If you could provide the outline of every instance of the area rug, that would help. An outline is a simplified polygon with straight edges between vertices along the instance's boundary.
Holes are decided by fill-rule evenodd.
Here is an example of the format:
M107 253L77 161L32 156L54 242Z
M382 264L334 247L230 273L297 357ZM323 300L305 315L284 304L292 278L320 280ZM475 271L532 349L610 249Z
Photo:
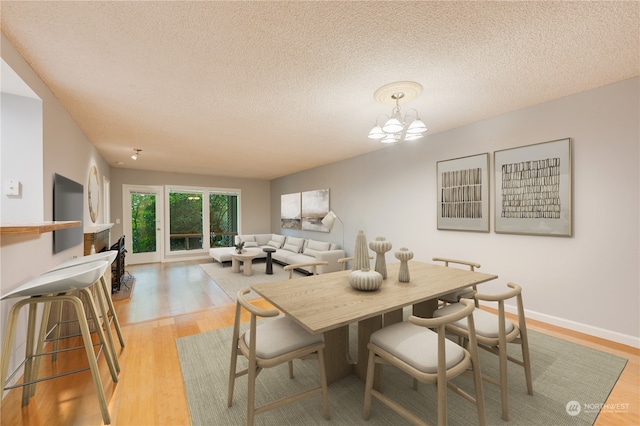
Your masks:
M529 330L534 392L533 396L527 394L523 368L509 364L509 423L501 419L501 400L498 386L483 381L487 425L592 425L598 414L598 409L606 400L626 364L626 359L595 350ZM176 339L192 425L238 425L246 423L247 382L246 376L236 380L233 407L227 408L227 390L232 327ZM346 425L394 425L407 424L402 418L374 398L369 421L362 420L364 383L352 375L329 386L331 421L323 419L320 397L314 397L256 416L255 425L319 425L323 424ZM317 384L317 363L313 361L297 361L294 365L295 379L288 379L287 364L261 371L257 381L256 398L259 405L300 389L306 389ZM394 367L386 366L384 370L384 391L431 424L437 424L437 398L435 385L421 384L417 392L412 389L412 380ZM475 425L478 421L476 407L454 393L448 392L448 420L450 425ZM497 376L497 357L484 351L480 351L482 372ZM454 382L473 394L472 379L458 376ZM351 348L356 348L357 330L351 329Z
M231 272L231 264L224 265L218 262L204 263L199 266L215 281L232 300L236 301L236 295L239 290L253 285L265 283L285 280L289 278L289 272L284 270L282 265L273 262L273 274L269 275L265 273L266 265L262 262L257 261L252 265L253 275L249 276L245 276L242 272L238 273ZM294 278L305 277L303 273L294 270ZM260 297L256 293L250 292L247 297L248 299Z

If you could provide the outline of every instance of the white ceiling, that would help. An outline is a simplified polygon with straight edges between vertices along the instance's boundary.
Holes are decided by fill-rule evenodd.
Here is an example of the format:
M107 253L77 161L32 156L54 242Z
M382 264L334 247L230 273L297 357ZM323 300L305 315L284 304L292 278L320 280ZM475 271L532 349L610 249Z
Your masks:
M376 103L372 93L382 85L401 80L416 81L424 86L423 94L403 107L417 109L430 130L425 138L413 143L429 143L429 135L514 110L640 75L640 1L612 2L323 2L109 2L1 1L1 30L48 86L112 167L237 177L270 179L386 147L366 137L377 116L391 111L391 107ZM129 159L135 147L143 150L137 162Z

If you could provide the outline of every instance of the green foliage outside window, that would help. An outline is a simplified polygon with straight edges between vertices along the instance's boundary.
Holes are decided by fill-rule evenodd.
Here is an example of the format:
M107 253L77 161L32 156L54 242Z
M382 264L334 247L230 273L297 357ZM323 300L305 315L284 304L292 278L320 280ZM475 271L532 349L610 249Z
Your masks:
M133 253L147 253L156 251L156 196L149 194L132 193L131 199L132 237L132 245Z

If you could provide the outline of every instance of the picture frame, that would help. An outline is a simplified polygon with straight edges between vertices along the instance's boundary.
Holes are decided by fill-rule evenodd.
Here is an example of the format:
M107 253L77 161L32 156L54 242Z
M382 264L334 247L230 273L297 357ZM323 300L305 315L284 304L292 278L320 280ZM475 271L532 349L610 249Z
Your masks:
M489 161L489 152L474 155L436 162L437 184L437 229L442 230L468 231L475 232L490 232L489 207L489 190L490 186Z
M286 229L292 229L301 230L301 192L296 192L298 193L281 194L281 228Z
M500 233L569 237L573 235L572 222L572 138L556 140L502 150L494 152L495 194L495 218L494 231Z
M306 230L322 232L327 232L331 231L322 224L322 219L329 213L329 189L320 189L318 190L306 191L302 192L302 198L301 202L302 206L301 214L302 224L302 230Z

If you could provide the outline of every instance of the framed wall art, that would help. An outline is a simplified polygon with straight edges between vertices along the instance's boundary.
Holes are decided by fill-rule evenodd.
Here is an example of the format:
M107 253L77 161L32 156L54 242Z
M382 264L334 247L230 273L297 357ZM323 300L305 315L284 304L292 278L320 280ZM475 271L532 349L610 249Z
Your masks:
M302 192L302 229L307 230L323 232L329 232L329 229L324 226L321 221L329 213L329 189L323 189L319 190L315 190Z
M509 149L494 152L495 190L495 233L501 233L572 237L572 140L568 138Z
M298 193L284 194L281 195L281 228L286 229L301 229L301 194L299 191Z
M437 173L437 229L482 232L489 232L489 153L481 154L436 162Z

